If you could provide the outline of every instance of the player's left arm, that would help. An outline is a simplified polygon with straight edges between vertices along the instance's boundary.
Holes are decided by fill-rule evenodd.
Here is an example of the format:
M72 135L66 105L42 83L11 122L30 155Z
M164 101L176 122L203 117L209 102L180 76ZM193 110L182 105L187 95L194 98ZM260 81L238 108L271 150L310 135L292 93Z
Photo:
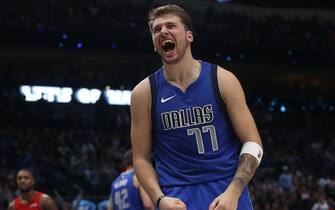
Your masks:
M228 114L235 132L243 144L243 148L247 147L247 153L241 154L238 167L232 181L224 193L212 202L210 209L236 209L237 205L238 199L246 185L247 185L253 176L259 164L260 158L250 154L250 148L254 153L254 149L258 149L256 153L262 152L258 155L262 156L263 152L261 139L252 115L247 105L244 93L240 83L233 73L218 67L218 80L220 92L225 102ZM236 201L234 202L229 202L229 200ZM245 143L248 142L248 147Z
M53 199L49 196L45 194L43 194L41 200L41 204L42 210L58 210L58 208L56 204Z

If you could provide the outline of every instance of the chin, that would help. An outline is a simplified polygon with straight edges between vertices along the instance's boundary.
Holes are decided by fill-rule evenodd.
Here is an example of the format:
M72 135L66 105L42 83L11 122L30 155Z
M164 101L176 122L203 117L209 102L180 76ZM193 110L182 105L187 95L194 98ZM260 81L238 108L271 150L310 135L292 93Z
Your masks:
M178 63L181 59L177 56L175 56L168 58L161 56L161 60L162 59L164 63L169 64L174 64Z
M176 64L180 61L176 59L172 59L174 60L164 60L164 63L171 65Z
M32 190L32 188L21 188L19 189L21 193L26 193Z

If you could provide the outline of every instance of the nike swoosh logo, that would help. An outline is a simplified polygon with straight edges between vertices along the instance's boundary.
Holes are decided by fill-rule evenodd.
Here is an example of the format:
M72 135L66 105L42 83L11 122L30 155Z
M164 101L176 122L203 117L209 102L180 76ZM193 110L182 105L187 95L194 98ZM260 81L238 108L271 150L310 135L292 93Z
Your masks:
M171 96L167 98L162 97L161 99L161 103L164 103L175 97L177 95L172 95L174 96Z

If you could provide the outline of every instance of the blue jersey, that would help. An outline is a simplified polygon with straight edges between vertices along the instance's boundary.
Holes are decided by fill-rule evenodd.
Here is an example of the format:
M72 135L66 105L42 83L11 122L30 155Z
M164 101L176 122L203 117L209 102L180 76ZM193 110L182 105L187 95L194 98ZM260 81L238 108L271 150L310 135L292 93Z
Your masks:
M96 207L95 203L94 203L91 201L83 199L79 200L78 202L78 200L74 201L73 204L73 209L79 209L92 210L96 210Z
M138 188L135 187L133 182L134 172L132 169L131 171L127 171L123 173L118 177L116 179L112 184L111 191L114 210L144 210L144 208L140 196Z
M108 210L109 200L108 199L106 200L100 201L98 204L98 210Z
M172 85L165 79L162 68L150 76L150 82L152 94L152 111L154 152L157 172L159 179L160 185L164 187L171 186L186 185L204 183L220 179L231 179L235 173L238 165L238 158L241 147L241 144L233 130L226 112L224 103L219 91L217 79L217 66L205 62L201 62L201 71L199 76L184 92L177 87Z

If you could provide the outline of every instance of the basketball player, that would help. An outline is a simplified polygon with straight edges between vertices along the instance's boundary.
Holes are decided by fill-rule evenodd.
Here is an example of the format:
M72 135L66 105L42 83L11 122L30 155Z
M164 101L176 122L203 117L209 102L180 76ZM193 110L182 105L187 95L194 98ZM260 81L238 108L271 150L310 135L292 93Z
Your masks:
M53 199L46 194L36 191L33 189L35 182L33 174L29 169L21 169L17 174L16 180L18 189L19 189L20 193L20 194L15 200L11 202L8 208L8 210L58 210L58 209Z
M131 136L134 155L134 166L136 174L143 187L148 193L158 209L163 210L206 210L248 210L252 208L247 185L254 174L261 160L263 151L260 137L253 118L247 105L242 88L237 78L230 72L216 65L194 59L191 52L191 44L194 39L191 20L187 13L180 7L175 5L166 5L152 10L149 15L149 25L155 50L160 56L163 64L161 68L147 78L142 81L134 88L131 99ZM156 167L152 166L150 156L152 149L155 157Z
M135 175L133 170L132 157L132 150L127 150L129 151L125 152L123 160L126 167L126 171L122 173L119 177L116 178L111 187L111 193L109 201L108 209L111 210L154 210L154 205L150 199L148 195L140 185Z

